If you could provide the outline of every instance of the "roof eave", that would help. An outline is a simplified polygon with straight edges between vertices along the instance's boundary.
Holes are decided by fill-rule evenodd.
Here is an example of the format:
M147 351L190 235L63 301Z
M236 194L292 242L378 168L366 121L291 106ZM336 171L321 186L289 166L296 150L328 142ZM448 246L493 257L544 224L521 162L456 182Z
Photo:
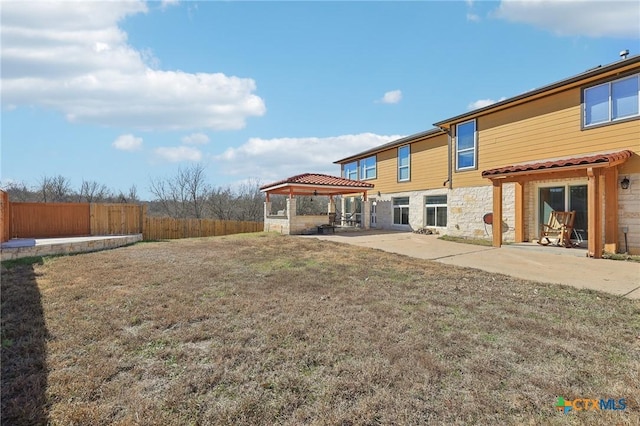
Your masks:
M452 124L482 115L491 111L495 111L507 108L513 104L522 103L528 98L542 97L566 86L569 86L584 80L628 66L633 65L640 62L640 54L605 66L600 66L569 78L538 88L487 106L482 108L477 109L434 123L433 125L440 128L449 128Z
M428 130L401 138L356 154L350 156L333 162L336 164L341 164L355 160L363 157L372 155L390 149L407 144L426 137L436 136L445 132L441 129L436 127Z

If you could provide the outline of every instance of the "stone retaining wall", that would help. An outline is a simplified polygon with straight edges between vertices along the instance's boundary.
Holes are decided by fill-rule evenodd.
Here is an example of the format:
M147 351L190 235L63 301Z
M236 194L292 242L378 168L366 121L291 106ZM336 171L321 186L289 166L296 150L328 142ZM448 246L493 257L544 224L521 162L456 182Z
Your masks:
M70 237L69 242L64 242L48 244L45 240L39 240L38 244L27 247L2 248L1 253L1 261L12 260L27 257L34 257L56 255L61 255L97 251L111 249L142 241L143 237L141 233L136 235L107 237L103 238L86 240L87 239L78 239L78 241L74 241Z

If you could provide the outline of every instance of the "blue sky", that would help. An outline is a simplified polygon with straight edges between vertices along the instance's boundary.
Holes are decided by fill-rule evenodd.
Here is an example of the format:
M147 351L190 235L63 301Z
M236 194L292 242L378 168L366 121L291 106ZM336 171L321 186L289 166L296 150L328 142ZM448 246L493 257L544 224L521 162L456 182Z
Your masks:
M1 116L1 182L19 181L33 187L44 176L65 175L77 190L83 179L107 185L111 190L126 192L134 184L143 199L150 199L150 180L174 176L180 168L195 163L204 164L208 183L215 186L228 186L251 179L266 183L304 172L340 174L334 161L400 137L430 129L436 122L619 59L619 51L629 49L632 55L640 53L640 3L633 1L415 1L395 2L328 1L248 2L241 1L85 2L1 2L2 111Z

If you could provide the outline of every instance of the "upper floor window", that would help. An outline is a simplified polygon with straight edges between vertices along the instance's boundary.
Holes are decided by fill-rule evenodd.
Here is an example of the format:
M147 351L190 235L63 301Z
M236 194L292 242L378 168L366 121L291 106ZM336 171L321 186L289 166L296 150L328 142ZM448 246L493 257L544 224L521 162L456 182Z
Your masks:
M640 73L632 76L605 83L584 89L584 127L588 126L610 122L626 118L638 116L640 111Z
M347 179L357 180L358 178L358 169L357 162L353 162L351 163L345 164L343 167L343 177Z
M456 170L473 169L477 167L476 161L477 153L477 145L476 120L472 120L456 125Z
M406 145L398 148L398 181L406 181L410 180L410 145Z
M376 179L376 158L377 157L373 156L360 160L360 178L363 180L372 179Z

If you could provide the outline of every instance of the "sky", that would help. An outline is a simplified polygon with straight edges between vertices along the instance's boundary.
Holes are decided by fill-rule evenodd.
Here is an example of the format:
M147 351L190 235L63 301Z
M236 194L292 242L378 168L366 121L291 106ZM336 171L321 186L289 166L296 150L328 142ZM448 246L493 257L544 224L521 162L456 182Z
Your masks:
M628 48L631 55L640 54L640 1L521 0L517 1L151 1L0 1L1 115L0 179L4 185L17 181L33 187L45 177L63 175L77 191L83 180L97 182L125 194L133 184L144 201L154 199L149 190L151 181L174 177L180 169L197 164L204 166L207 184L227 187L253 180L265 184L302 173L341 174L335 161L401 137L431 129L434 123L620 59L619 52Z

